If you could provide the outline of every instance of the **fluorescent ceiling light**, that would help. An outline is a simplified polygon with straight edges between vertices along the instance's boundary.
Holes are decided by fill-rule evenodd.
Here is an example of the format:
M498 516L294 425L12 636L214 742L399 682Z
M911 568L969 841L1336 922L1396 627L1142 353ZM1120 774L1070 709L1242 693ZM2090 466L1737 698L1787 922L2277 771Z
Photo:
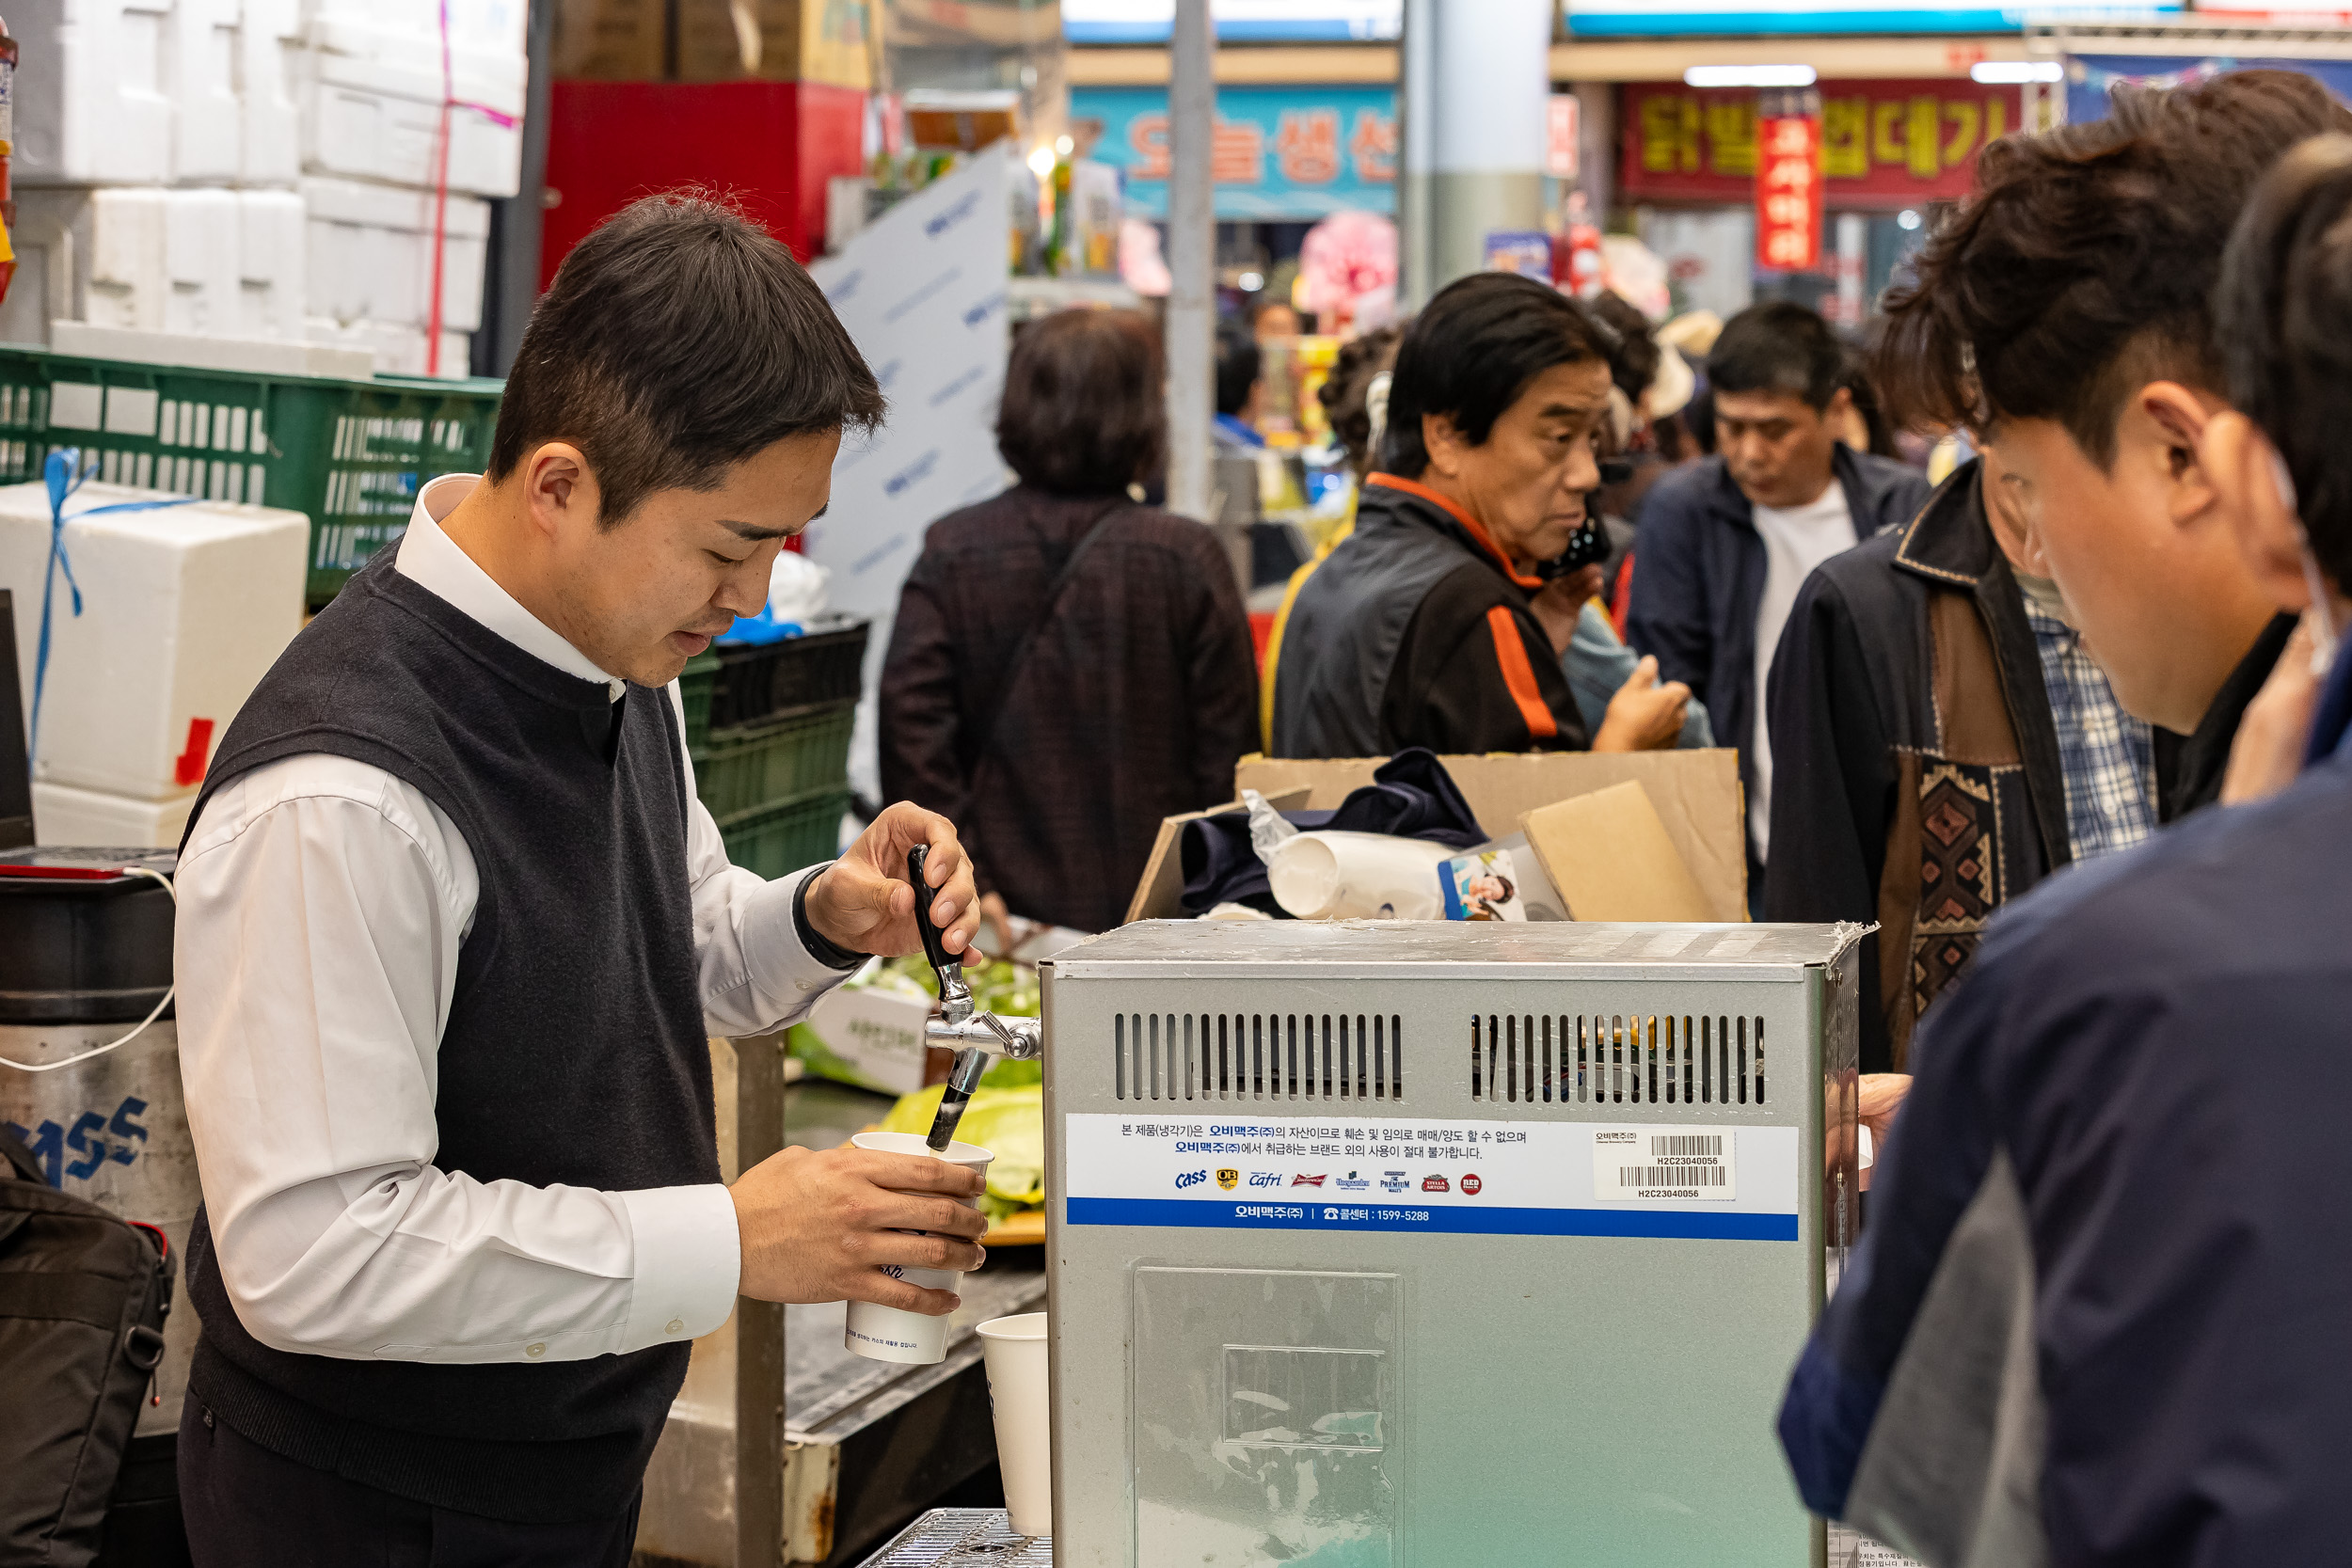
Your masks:
M1818 78L1814 67L1801 64L1767 65L1692 66L1686 70L1683 78L1687 86L1699 88L1754 87L1801 87L1813 85Z
M2013 85L2039 82L2054 83L2062 79L2063 71L2058 62L2033 60L1983 60L1972 65L1970 73L1972 80L1980 84L1996 85Z

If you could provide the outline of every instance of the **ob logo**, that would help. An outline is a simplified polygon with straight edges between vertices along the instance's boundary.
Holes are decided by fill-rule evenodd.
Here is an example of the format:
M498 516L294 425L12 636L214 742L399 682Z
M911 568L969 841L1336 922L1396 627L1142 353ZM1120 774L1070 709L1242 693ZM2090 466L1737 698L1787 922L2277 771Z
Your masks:
M1174 1185L1177 1190L1182 1191L1202 1183L1207 1180L1207 1173L1204 1169L1177 1174L1174 1180Z
M1240 1172L1233 1168L1218 1168L1216 1173L1216 1182L1220 1189L1231 1192L1238 1185Z

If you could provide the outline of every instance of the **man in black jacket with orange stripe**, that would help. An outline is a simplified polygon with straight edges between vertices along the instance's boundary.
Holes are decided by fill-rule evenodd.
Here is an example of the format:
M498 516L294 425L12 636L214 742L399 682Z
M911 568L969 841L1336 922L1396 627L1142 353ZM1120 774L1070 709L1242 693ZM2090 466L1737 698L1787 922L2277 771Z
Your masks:
M1560 557L1586 516L1587 497L1600 483L1594 440L1606 420L1616 334L1572 299L1523 277L1486 272L1440 291L1403 341L1392 378L1380 469L1366 480L1353 532L1307 580L1291 609L1275 679L1271 753L1295 757L1387 755L1410 745L1449 752L1646 749L1675 745L1690 692L1678 683L1657 684L1655 661L1643 661L1589 740L1555 647L1534 605L1548 589L1538 564Z

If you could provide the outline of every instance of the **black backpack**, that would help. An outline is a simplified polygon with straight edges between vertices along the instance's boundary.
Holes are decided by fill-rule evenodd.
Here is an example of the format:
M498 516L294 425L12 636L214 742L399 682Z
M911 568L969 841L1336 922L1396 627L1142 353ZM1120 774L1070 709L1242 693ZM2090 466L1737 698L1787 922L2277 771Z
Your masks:
M170 1305L172 1264L161 1231L119 1219L96 1205L49 1187L21 1140L0 1129L0 1568L86 1568L98 1551L105 1513L147 1390L163 1351L162 1326Z

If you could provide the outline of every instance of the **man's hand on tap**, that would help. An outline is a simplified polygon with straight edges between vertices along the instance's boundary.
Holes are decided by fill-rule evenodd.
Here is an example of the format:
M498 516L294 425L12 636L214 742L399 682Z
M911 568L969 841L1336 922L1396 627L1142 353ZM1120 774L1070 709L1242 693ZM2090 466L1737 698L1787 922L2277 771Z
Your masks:
M811 924L829 940L850 950L893 957L923 951L914 919L916 895L904 879L909 850L928 845L927 877L931 920L944 933L944 949L971 966L986 960L971 943L981 919L972 869L953 825L945 817L904 801L888 806L848 850L810 886L804 905Z

